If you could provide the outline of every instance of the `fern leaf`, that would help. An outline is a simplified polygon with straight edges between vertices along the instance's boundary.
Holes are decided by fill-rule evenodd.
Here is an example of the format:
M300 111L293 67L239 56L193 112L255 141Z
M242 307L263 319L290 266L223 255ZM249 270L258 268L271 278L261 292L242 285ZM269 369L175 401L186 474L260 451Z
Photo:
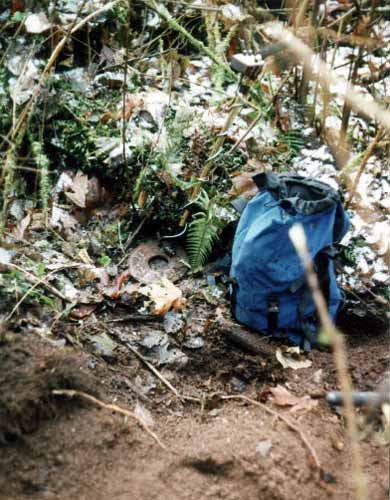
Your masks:
M196 271L203 267L212 250L214 244L218 237L219 229L218 225L209 217L205 213L200 213L195 215L193 220L190 225L187 238L187 251L188 257L192 270Z

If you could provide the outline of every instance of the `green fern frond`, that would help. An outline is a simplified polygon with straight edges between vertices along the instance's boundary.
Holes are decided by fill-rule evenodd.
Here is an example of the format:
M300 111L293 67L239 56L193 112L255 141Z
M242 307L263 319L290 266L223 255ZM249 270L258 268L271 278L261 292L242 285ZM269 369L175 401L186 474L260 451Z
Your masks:
M147 175L148 169L144 166L140 171L137 177L134 188L133 189L133 199L134 203L136 203L138 199L140 193L143 187L144 182Z
M292 129L285 133L280 133L280 141L287 146L289 152L292 157L298 154L304 146L305 144L304 138L301 131L296 129Z
M200 213L195 215L193 220L190 225L187 238L187 252L190 265L193 271L196 271L202 268L211 252L215 242L218 238L219 228L216 224L210 221L206 214Z
M195 203L204 211L194 214L192 222L190 224L187 239L187 252L189 263L193 271L197 271L202 268L211 253L214 244L218 238L221 227L218 219L215 214L215 203L210 199L205 191L201 191Z

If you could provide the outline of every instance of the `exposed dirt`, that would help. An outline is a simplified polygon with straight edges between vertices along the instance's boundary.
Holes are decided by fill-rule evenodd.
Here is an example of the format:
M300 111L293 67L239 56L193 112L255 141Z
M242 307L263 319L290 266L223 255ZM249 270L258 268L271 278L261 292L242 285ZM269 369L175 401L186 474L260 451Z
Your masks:
M182 404L132 356L111 365L96 357L66 348L59 348L31 333L5 334L0 350L0 498L9 500L26 498L62 500L143 499L197 499L206 498L283 500L297 498L304 499L354 499L349 449L340 414L330 409L324 401L325 392L336 387L332 356L329 352L313 351L309 356L313 363L312 367L298 371L284 370L273 361L275 346L270 346L266 355L248 355L229 345L220 337L209 337L200 351L188 351L189 362L183 371L162 371L178 391L195 396L207 395L204 405L188 402ZM383 376L389 361L388 337L378 325L356 323L349 336L349 357L354 384L363 390L374 388ZM52 389L75 389L95 395L108 403L114 402L132 410L137 400L153 414L154 430L169 451L159 448L149 435L131 421L126 423L121 416L83 402L53 396ZM362 447L371 500L383 500L388 492L389 449L378 441L378 431L362 439ZM300 437L262 409L240 401L221 400L220 395L235 394L243 394L262 401L270 408L284 414L301 429L315 449L323 469L321 476L315 471ZM297 413L275 406L267 397L270 387L282 382L294 396L309 395L319 403L312 410ZM255 447L265 439L273 444L268 455L263 457ZM146 383L156 387L143 392Z

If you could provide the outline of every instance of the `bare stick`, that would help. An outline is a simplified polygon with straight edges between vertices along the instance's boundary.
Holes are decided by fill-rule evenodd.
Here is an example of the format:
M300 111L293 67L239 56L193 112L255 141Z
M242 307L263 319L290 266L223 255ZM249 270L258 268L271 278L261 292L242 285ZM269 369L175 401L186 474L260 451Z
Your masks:
M28 117L34 107L35 103L45 79L53 66L59 55L62 51L70 36L77 32L81 28L91 20L107 10L109 10L115 6L120 0L115 0L105 5L91 13L76 24L75 21L68 32L67 32L54 49L42 73L40 78L33 91L32 97L25 107L12 131L11 139L15 141L25 121ZM85 0L80 7L77 14L78 16L86 2Z
M384 128L390 131L390 112L376 102L367 98L365 95L358 91L356 87L345 81L340 79L334 71L324 62L315 58L315 53L304 43L292 33L283 27L282 23L273 22L268 24L272 36L281 41L302 61L311 78L315 80L318 76L323 86L326 88L333 84L341 84L345 86L345 102L350 105L353 110L381 123Z
M153 366L142 354L120 335L116 334L110 330L109 330L111 334L118 338L128 349L136 355L155 376L181 401L185 400L198 402L202 399L194 397L180 394L178 390Z
M125 417L129 417L135 420L156 442L163 450L168 451L167 447L163 444L159 438L149 427L143 420L138 417L132 412L114 404L107 404L91 395L81 391L71 390L53 390L51 394L58 396L65 396L71 398L78 397L82 399L86 400L100 407L110 411L124 415Z
M147 367L165 386L169 388L178 399L191 401L200 402L200 398L184 395L180 394L176 388L141 354L130 344L126 342L126 346L144 363Z
M46 282L46 277L40 279L32 273L15 264L11 263L6 263L2 265L4 265L15 269L23 273L30 280L37 285L42 285L49 290L49 291L63 300L69 302L73 301L61 293L58 289Z
M367 149L365 153L351 188L349 197L346 203L346 209L350 206L354 197L356 190L367 163L373 152L376 146L381 138L382 130L379 126L376 136Z
M131 8L130 1L132 0L128 0L127 10L128 9L126 28L125 31L125 41L126 45L125 50L125 58L123 79L122 98L122 145L123 163L126 169L127 164L126 145L126 135L127 121L126 114L127 92L128 66L129 52L129 42L130 16L131 16L130 9Z
M20 306L24 301L32 292L36 288L41 285L47 285L46 280L53 275L58 272L64 269L79 267L81 264L70 264L54 270L49 273L40 279L39 279L30 287L16 304L8 315L5 320L6 322L10 320L13 315Z
M133 347L130 343L126 343L127 348L131 350L147 367L165 386L169 388L178 399L181 399L181 396L175 387L156 369L143 355L139 353L137 349Z
M363 463L359 443L359 437L353 403L352 392L352 384L348 369L347 360L346 349L343 335L338 332L330 317L325 299L320 289L318 278L314 270L312 260L309 253L305 234L303 226L299 224L295 224L289 231L290 238L304 266L307 281L312 293L313 299L316 306L323 330L328 337L332 345L334 361L336 368L339 383L343 396L349 435L351 445L353 470L356 489L356 498L359 500L366 500L368 496L366 479L363 470Z
M274 417L283 421L289 429L298 434L307 449L309 453L313 463L318 471L322 472L322 467L319 460L315 450L301 429L295 425L287 418L283 415L269 408L265 405L257 401L246 396L240 395L229 395L227 396L221 396L221 399L226 400L232 399L245 401L253 405L257 406L261 408L266 412Z

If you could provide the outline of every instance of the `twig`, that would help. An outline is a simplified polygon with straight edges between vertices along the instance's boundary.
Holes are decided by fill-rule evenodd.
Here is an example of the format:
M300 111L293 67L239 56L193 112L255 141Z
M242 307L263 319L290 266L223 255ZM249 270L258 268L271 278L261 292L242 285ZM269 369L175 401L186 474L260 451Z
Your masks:
M169 389L178 399L182 399L181 396L177 390L159 371L140 353L139 353L137 349L133 347L130 343L126 343L126 347L138 357L147 367L165 386L169 388Z
M76 24L78 17L87 1L85 0L81 3L75 18L70 28L54 49L38 81L33 89L31 97L20 114L17 121L12 127L5 141L12 143L6 154L3 170L0 181L1 184L5 180L5 185L3 191L3 207L0 216L0 234L3 231L7 214L8 204L8 195L13 179L13 159L15 151L22 141L25 133L27 123L32 114L39 96L45 80L70 37L92 19L115 6L121 0L115 0L107 4L93 12Z
M261 408L266 412L274 417L283 421L289 429L298 434L307 449L314 464L317 470L321 472L322 468L316 452L306 436L300 428L296 426L288 419L283 415L269 408L265 405L257 401L246 396L240 395L230 395L226 396L221 396L221 399L226 400L240 400L245 401L253 405L257 406Z
M54 49L43 71L39 80L35 86L31 97L20 116L15 126L12 130L10 136L11 140L16 142L20 141L19 133L22 131L22 127L26 120L33 110L38 96L45 79L67 42L69 38L91 20L107 10L109 10L115 6L120 0L115 0L105 5L91 13L76 24L77 18L86 3L86 0L84 0L79 8L75 19L70 28Z
M347 130L351 114L351 104L345 100L342 113L342 120L339 141L339 148L343 148L346 141ZM351 71L349 81L354 86L358 75L358 71L363 54L363 48L359 46L358 52L354 61L351 61Z
M305 234L303 226L299 224L295 224L289 231L290 238L303 264L307 281L313 297L324 333L328 336L333 349L333 355L339 383L345 404L345 409L352 452L352 460L357 500L367 500L368 496L366 479L363 470L363 463L360 450L358 429L354 410L352 392L352 384L348 369L346 350L344 338L338 331L334 325L329 314L325 299L320 289L318 278L314 270L313 263L309 253Z
M114 404L107 404L91 395L81 391L73 390L53 390L51 394L58 396L65 396L71 398L77 397L88 401L100 407L110 411L124 415L125 417L129 417L135 420L156 442L163 450L168 451L167 447L163 444L159 438L149 427L143 420L138 417L132 412Z
M125 322L129 321L148 322L154 322L159 321L159 318L154 315L150 315L146 316L141 314L134 314L130 315L127 315L122 317L110 319L108 320L104 320L103 323L110 323Z
M129 236L127 240L124 245L124 250L126 251L132 244L144 225L147 220L151 214L152 210L151 206L148 211L136 229ZM117 265L119 266L129 257L129 253L125 253L120 260Z
M345 81L340 79L334 71L324 62L317 59L315 70L312 61L314 61L315 53L304 43L289 31L285 29L281 23L274 22L268 24L271 34L277 39L283 41L296 56L302 61L309 73L311 78L316 79L317 74L322 84L327 88L334 84L341 84L346 86L345 95L345 102L349 104L353 110L381 123L383 127L390 131L390 112L376 102L368 99L365 95L358 91L356 87Z
M155 376L181 401L189 400L187 401L201 402L201 398L197 398L192 396L184 395L180 394L178 390L152 365L139 351L130 344L127 340L123 339L121 335L111 331L112 330L107 330L117 338L132 352L136 355Z
M53 275L58 272L64 269L74 268L80 266L80 264L70 264L68 265L62 266L59 268L52 271L42 278L35 282L33 286L29 288L21 298L16 304L6 318L5 321L8 322L16 311L24 301L31 293L37 287L42 284L46 286L47 285L46 280Z
M346 208L348 208L351 204L357 189L361 176L363 173L368 161L372 154L376 146L380 140L382 135L382 130L379 126L376 136L367 149L365 153L357 173L350 191L349 197L346 203Z
M247 129L229 150L224 156L228 156L232 154L240 145L245 139L248 135L253 129L263 116L267 114L275 103L279 94L283 87L286 83L291 75L292 69L290 69L287 74L283 79L275 93L272 97L272 101L270 106L264 111L260 110Z
M4 263L3 265L13 268L23 273L24 274L38 286L38 285L42 285L49 290L49 291L63 300L67 302L71 302L73 301L61 293L58 289L46 282L46 277L43 279L41 279L36 276L25 269L15 264L11 263Z
M128 66L129 50L129 36L131 9L130 0L128 0L128 11L126 27L125 32L125 41L126 45L125 52L125 58L123 79L122 100L122 145L123 163L126 169L127 165L126 142L126 133L127 123L126 114L127 92Z
M226 154L226 156L227 156L233 153L245 139L259 122L264 115L265 113L262 111L260 111L243 134L237 140L229 150Z
M171 29L175 30L181 34L195 47L210 58L217 66L221 67L231 76L237 81L237 76L231 68L225 63L218 58L209 48L196 38L182 26L172 16L166 8L166 7L160 4L153 0L143 0L143 3L148 7L155 11L159 16L167 22Z

